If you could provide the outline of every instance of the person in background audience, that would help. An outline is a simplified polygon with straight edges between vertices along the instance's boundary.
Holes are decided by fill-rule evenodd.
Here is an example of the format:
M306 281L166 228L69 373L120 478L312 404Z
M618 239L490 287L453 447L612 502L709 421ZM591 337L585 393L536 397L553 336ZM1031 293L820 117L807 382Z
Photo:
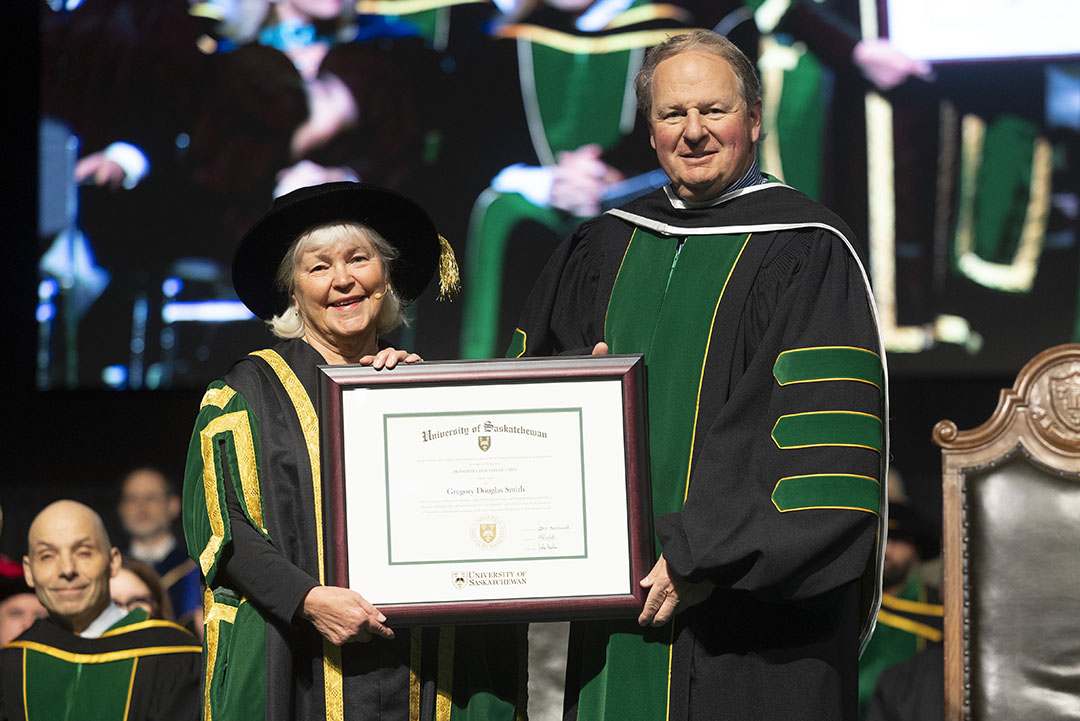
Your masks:
M119 550L111 546L100 516L84 504L62 499L48 506L33 519L28 536L28 554L22 559L25 579L49 614L26 630L21 637L0 649L0 719L102 720L193 719L198 718L201 648L187 631L164 620L147 626L147 613L140 608L127 613L110 600L109 583L122 567Z
M124 530L131 538L126 555L152 565L154 572L159 576L162 587L168 592L171 608L178 618L186 617L202 606L201 578L196 564L187 556L186 549L173 532L172 527L179 515L181 501L169 479L161 471L148 467L140 467L130 472L123 480L118 511Z
M25 581L21 564L4 557L0 557L0 646L5 645L19 636L37 620L46 616L46 611Z
M110 592L113 602L126 611L130 611L137 607L145 610L150 618L173 621L175 617L171 603L158 575L149 564L126 555L122 557L120 572L110 582Z

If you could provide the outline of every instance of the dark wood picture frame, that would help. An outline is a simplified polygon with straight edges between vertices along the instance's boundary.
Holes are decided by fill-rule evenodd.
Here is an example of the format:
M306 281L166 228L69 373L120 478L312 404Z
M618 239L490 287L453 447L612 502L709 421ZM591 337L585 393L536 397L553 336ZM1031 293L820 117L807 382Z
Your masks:
M637 617L648 592L637 584L650 570L655 560L653 540L647 429L647 404L644 358L640 355L611 355L546 358L427 362L399 366L388 372L357 365L320 366L319 408L325 566L327 584L349 587L347 495L343 422L343 394L350 389L378 387L470 386L600 380L618 380L621 386L625 482L629 560L629 593L597 596L572 595L556 597L503 600L417 602L378 605L393 625L471 624Z

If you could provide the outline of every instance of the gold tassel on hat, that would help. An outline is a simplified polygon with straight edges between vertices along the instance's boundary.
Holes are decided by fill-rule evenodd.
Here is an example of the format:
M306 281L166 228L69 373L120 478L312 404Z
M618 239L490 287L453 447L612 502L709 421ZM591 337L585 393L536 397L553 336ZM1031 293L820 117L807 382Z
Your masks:
M459 267L453 250L448 240L439 234L440 249L439 262L439 289L438 300L452 300L452 296L459 294L461 289Z

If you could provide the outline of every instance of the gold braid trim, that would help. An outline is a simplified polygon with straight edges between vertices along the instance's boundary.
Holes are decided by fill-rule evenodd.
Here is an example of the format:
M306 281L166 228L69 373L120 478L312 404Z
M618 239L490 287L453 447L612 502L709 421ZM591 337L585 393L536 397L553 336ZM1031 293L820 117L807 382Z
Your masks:
M439 276L439 289L438 300L452 300L452 296L459 294L461 290L460 271L454 252L448 240L439 234L440 251L438 272Z
M205 498L212 535L200 556L200 565L205 578L215 563L219 551L224 541L225 525L218 488L215 438L220 434L231 433L240 478L242 493L248 514L261 532L266 535L262 514L253 439L246 411L234 411L218 417L209 422L200 433ZM222 456L219 460L223 467L229 462Z
M435 721L449 721L452 708L454 648L455 644L455 627L439 627L438 655L437 688L435 710Z
M298 417L310 459L316 528L318 568L318 579L320 584L325 584L325 573L319 438L319 422L311 400L296 374L278 353L268 348L251 354L261 358L271 367L284 387L293 405ZM341 649L323 639L323 662L326 717L329 721L344 721L341 661Z
M420 721L421 688L422 640L422 631L419 627L409 630L410 638L409 696L409 721Z
M235 623L238 607L215 602L212 591L208 588L204 588L204 628L205 656L204 709L203 717L204 721L212 721L210 692L218 653L220 622L224 621L230 624Z

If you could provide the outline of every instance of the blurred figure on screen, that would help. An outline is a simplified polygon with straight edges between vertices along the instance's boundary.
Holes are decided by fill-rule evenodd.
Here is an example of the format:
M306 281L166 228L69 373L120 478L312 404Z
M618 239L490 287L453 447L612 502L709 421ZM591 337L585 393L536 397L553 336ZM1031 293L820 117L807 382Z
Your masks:
M408 176L421 152L417 119L410 81L390 53L375 45L358 42L354 6L342 0L285 0L236 4L240 14L225 15L218 27L218 52L214 55L215 81L192 140L190 168L207 208L221 215L225 237L210 233L229 248L258 217L271 199L300 188L327 182L360 180L397 188Z
M1051 205L1052 148L1042 124L1044 71L1036 62L933 63L910 55L889 39L877 6L846 0L796 0L781 3L749 2L763 36L762 78L771 101L763 116L762 168L814 197L844 216L876 255L870 262L888 350L948 362L955 371L967 369L971 356L992 354L1008 367L1022 363L1051 339L1067 338L1074 330L1069 314L1048 314L1043 310L1063 285L1075 288L1075 261L1044 241ZM1023 318L1033 312L1044 318L1039 331L1043 340L1032 344L1030 326L1001 323L1003 317ZM1040 263L1043 252L1054 252L1067 263Z
M471 218L464 271L467 279L460 353L465 357L490 357L505 348L510 336L500 337L496 328L512 328L513 315L524 301L531 277L516 275L515 268L531 270L543 263L558 240L571 232L581 220L662 185L666 180L649 149L645 127L636 118L631 79L641 64L646 49L697 24L698 18L677 5L648 2L598 2L594 0L547 0L543 2L500 2L504 15L491 25L492 44L475 74L480 117L502 118L496 125L477 126L476 146L484 148L490 186L476 200ZM741 6L741 2L714 2L716 12ZM506 68L505 75L496 75L491 68Z
M141 387L144 354L156 328L144 335L132 328L140 298L158 294L166 269L186 240L182 224L186 182L182 163L204 83L205 59L195 44L205 22L189 15L186 0L89 0L66 2L40 2L39 111L40 242L42 279L59 285L55 327L44 322L39 356L49 363L37 377L40 388L88 386Z

